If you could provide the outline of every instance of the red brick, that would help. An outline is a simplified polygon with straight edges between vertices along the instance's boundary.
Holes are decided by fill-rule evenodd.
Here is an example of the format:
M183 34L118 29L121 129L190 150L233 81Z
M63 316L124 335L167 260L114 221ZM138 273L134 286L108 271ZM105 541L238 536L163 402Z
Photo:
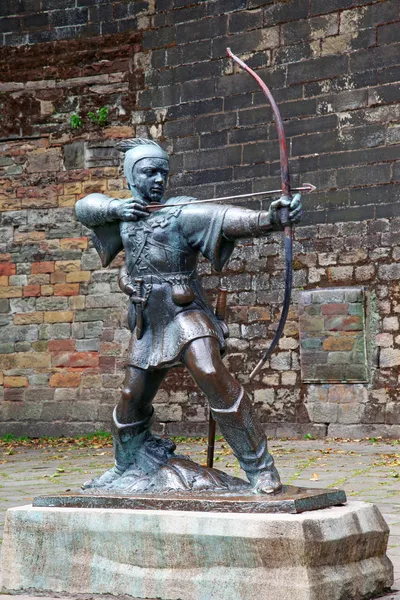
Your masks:
M37 297L41 296L40 285L28 285L23 287L23 293L24 297Z
M53 355L52 364L57 367L81 368L86 367L97 367L99 363L99 357L98 353L90 352L61 352Z
M345 303L331 303L333 304L328 304L322 305L322 315L348 314L348 311L349 305Z
M16 265L13 263L1 263L0 261L0 276L10 276L16 274Z
M99 362L99 366L102 373L113 373L115 372L116 364L116 359L115 357L107 356L101 356Z
M79 284L55 284L54 289L54 295L57 296L75 296L79 295Z
M33 262L31 266L31 272L32 274L43 273L53 273L54 271L54 262L48 261L45 261L41 262Z
M357 316L334 316L330 317L325 317L325 331L361 331L363 328L363 322L361 317Z
M51 340L48 344L48 350L51 352L65 352L74 351L75 349L75 344L76 344L75 340Z
M339 336L331 336L326 338L323 342L323 350L328 351L348 351L352 350L354 343L354 337L338 335Z

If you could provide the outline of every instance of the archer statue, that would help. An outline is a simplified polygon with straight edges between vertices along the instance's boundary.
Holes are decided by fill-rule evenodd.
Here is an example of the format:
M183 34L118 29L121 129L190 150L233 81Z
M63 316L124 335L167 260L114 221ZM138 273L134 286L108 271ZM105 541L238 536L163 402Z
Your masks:
M267 446L267 439L245 390L229 372L222 361L229 332L219 310L215 314L207 301L197 273L197 261L200 254L209 259L216 271L221 271L233 252L236 240L251 237L261 237L278 230L284 230L286 267L285 296L281 317L271 345L249 377L254 377L271 354L283 330L289 307L292 282L292 225L300 221L302 213L300 196L291 193L287 150L281 115L269 88L249 66L227 49L228 55L256 80L271 105L276 123L280 148L282 197L271 203L269 211L257 211L186 197L163 199L169 168L169 156L155 141L137 138L117 143L116 148L124 153L124 173L133 198L120 201L101 194L91 194L76 203L76 214L79 221L93 230L93 240L104 266L108 266L121 250L125 250L126 264L120 269L119 282L121 290L130 297L129 324L132 333L124 384L120 400L113 413L113 429L115 466L98 478L87 482L85 488L132 493L147 491L196 490L231 490L249 489L261 493L275 493L283 487ZM247 476L250 484L214 469L205 469L174 453L175 445L169 440L152 435L153 400L169 369L183 363L208 400L212 415ZM316 189L308 184L308 190Z
M207 301L197 271L199 253L210 260L215 270L220 271L231 256L237 239L266 236L272 232L283 229L279 217L281 207L289 207L289 223L298 223L301 217L300 195L273 201L267 212L214 203L206 204L193 202L195 198L183 197L164 199L164 192L167 181L169 160L167 153L154 141L137 138L118 143L116 147L125 153L123 170L133 198L121 200L94 193L76 203L76 215L79 221L94 231L94 242L105 268L121 250L125 250L126 263L120 271L119 286L130 297L129 324L132 334L124 384L120 400L113 413L113 426L115 466L92 485L108 485L124 474L137 460L138 454L157 467L166 463L173 456L174 444L151 435L153 412L152 402L169 369L183 364L207 398L213 415L225 439L232 449L254 490L263 493L273 493L281 488L280 478L268 449L266 437L245 390L230 373L222 360L226 345L227 327L214 313ZM150 212L148 207L158 203L161 210Z

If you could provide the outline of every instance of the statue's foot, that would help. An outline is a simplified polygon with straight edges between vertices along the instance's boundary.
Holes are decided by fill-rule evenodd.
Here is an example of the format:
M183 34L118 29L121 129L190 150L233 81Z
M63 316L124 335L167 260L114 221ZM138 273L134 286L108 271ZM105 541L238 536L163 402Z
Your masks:
M89 480L85 482L82 486L82 490L98 488L106 486L112 483L121 476L121 472L116 470L114 466L98 477Z
M282 484L280 480L279 474L276 468L273 466L269 470L261 472L253 481L253 489L256 493L271 494L279 492L282 488Z
M89 480L83 484L82 490L105 488L113 484L128 471L131 473L137 470L143 474L148 474L156 472L162 466L167 463L170 458L174 456L174 451L176 446L169 438L161 438L148 433L144 439L142 445L137 448L135 460L132 464L124 464L122 461L118 462L118 467L115 466L98 477Z
M135 460L135 465L140 469L149 474L150 474L156 471L162 466L167 463L169 459L175 456L174 453L176 446L169 438L163 438L149 433L149 436L145 438L142 445L137 449Z

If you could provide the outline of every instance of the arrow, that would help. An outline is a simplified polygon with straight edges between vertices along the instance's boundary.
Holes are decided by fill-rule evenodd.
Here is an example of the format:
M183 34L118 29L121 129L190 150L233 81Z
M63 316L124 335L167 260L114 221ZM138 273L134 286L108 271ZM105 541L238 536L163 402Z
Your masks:
M181 203L175 204L162 204L158 203L150 204L146 207L149 212L155 212L165 208L178 207L182 207L187 205L191 205L203 203L218 202L236 200L253 197L265 195L272 195L282 193L281 188L276 190L271 190L245 194L215 198L201 200L197 200L190 202ZM302 191L311 193L316 190L315 186L306 182L303 186L296 188L292 188L292 191Z

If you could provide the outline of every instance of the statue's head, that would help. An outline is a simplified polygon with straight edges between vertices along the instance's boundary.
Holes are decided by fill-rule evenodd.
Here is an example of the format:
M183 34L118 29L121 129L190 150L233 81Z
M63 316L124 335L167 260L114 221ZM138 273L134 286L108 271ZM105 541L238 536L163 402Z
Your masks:
M149 202L159 202L162 200L167 180L169 168L169 159L168 155L157 143L152 140L140 138L125 140L116 144L116 148L125 153L124 164L124 172L129 187L134 195L138 194L145 200Z

